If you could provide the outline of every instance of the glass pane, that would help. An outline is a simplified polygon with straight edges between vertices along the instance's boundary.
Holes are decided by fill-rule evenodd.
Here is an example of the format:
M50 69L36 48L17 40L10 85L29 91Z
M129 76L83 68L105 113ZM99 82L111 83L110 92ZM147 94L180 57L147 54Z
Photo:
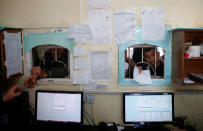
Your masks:
M33 66L40 66L42 70L46 72L49 78L62 78L66 77L69 78L69 51L65 48L59 46L53 45L45 45L47 46L42 45L44 46L39 46L32 49L33 61Z
M142 69L143 70L150 70L151 78L164 78L164 54L165 52L163 48L149 45L143 44L142 45L129 47L125 50L125 78L132 79L133 77L133 73L135 65L139 70L141 74Z

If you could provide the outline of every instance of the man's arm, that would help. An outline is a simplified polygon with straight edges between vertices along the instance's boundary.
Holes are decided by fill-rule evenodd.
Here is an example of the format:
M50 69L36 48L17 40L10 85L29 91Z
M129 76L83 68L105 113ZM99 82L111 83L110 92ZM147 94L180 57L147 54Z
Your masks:
M7 93L2 97L2 101L5 102L7 102L13 99L18 96L22 93L22 89L24 88L20 87L22 86L16 85L12 87L7 91Z
M7 102L13 99L21 94L23 88L21 86L17 85L16 85L12 87L6 92L6 94L0 97L0 118L1 116L2 120L5 115L5 110L6 102ZM0 121L1 122L5 121L3 120L4 121Z
M30 88L34 88L34 86L33 86L35 82L36 82L39 77L45 77L46 78L47 77L47 73L43 71L42 70L40 67L41 66L35 66L37 67L33 67L31 70L31 75L24 80L24 83L26 87Z

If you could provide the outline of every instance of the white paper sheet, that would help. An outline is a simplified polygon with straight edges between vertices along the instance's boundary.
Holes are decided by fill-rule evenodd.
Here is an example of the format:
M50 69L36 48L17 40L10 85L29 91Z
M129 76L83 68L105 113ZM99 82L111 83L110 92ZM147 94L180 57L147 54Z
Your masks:
M111 72L110 67L110 63L109 52L101 51L97 51L99 52L90 52L89 57L89 75L90 79L95 80L110 80L110 76Z
M110 6L109 7L110 3L110 0L88 0L88 8L109 8Z
M89 43L92 44L111 44L112 42L111 33L111 29L110 10L103 10L89 9L88 12L88 22L93 35L93 39L90 39Z
M137 67L135 65L133 75L133 79L137 82L143 85L144 84L152 84L150 73L150 71L148 70L142 70L140 74L139 71Z
M85 47L81 46L79 47L74 47L74 56L85 56L86 52Z
M22 50L21 35L20 31L19 33L9 33L6 31L2 32L4 33L4 41L5 47L6 59L5 63L7 71L7 78L8 78L12 75L19 73L23 74L22 73Z
M152 41L164 40L165 38L165 30L164 13L164 9L162 8L142 8L142 40L154 40Z
M83 69L87 67L86 64L86 60L83 58L75 58L74 64L74 68L77 69Z
M83 44L88 43L88 42L87 38L74 38L74 42L79 44Z
M74 25L73 25L67 28L67 38L74 38L76 43L85 43L87 39L92 39L93 37L92 38L92 33L89 26L87 25L80 25L76 24Z
M73 84L88 84L88 71L74 71L73 80Z
M124 12L116 12L114 15L114 25L115 43L124 43L135 42L136 40L136 12L134 11L128 11Z
M195 82L191 80L187 77L184 78L184 83L193 83Z

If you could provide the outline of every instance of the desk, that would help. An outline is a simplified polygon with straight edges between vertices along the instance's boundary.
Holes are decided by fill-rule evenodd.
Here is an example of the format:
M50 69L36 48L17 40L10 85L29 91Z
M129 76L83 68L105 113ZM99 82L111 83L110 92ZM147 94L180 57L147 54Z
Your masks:
M83 125L64 125L66 124L58 125L57 126L52 124L53 125L49 124L51 125L48 124L44 125L38 124L40 125L36 125L32 128L39 129L58 129L56 130L63 129L67 129L69 131L117 131L117 128L109 127L104 128L99 126L95 126ZM121 131L170 131L170 129L168 129L163 126L155 126L145 127L139 128L135 128L132 126L127 126Z
M56 124L36 124L36 125L29 127L32 129L44 129L42 130L47 129L56 129L56 131L60 131L60 129L65 129L69 131L100 131L98 127L98 126L81 125L74 125L60 124L54 125Z
M132 126L127 126L121 131L169 131L171 130L166 128L163 126L159 125L157 126L151 126L145 127L135 128Z

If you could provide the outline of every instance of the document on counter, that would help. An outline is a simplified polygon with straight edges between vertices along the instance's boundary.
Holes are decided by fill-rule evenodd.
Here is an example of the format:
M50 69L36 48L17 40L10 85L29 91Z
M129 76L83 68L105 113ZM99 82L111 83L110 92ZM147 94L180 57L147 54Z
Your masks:
M195 82L191 80L187 77L184 78L184 83L193 83Z

